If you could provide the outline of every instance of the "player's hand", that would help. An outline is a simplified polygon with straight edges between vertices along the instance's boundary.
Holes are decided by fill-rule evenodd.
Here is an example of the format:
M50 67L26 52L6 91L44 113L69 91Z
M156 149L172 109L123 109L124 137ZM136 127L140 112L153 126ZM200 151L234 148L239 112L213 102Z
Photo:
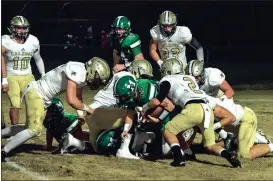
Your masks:
M128 132L127 131L123 131L121 135L121 138L124 139L128 138Z
M158 123L161 121L157 118L153 117L149 115L147 115L147 119L146 117L147 122Z
M114 73L116 73L127 68L125 66L124 64L116 64L113 68Z
M3 84L2 86L2 90L5 94L9 89L9 88L8 84Z

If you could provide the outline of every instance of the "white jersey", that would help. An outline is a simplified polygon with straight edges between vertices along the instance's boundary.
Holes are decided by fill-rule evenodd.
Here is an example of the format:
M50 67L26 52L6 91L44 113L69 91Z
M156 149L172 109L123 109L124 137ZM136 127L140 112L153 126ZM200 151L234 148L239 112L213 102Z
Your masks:
M93 109L95 109L101 107L108 107L113 106L117 104L117 100L114 96L114 89L113 91L115 81L124 76L135 76L131 73L126 71L122 71L113 75L112 79L110 80L106 86L102 89L94 96L94 100L92 104L88 105Z
M200 89L204 91L204 92L210 96L214 97L218 97L217 96L219 89L220 84L222 84L225 79L225 74L220 70L216 68L205 68L204 73L204 84L200 86Z
M160 56L162 60L163 61L169 58L174 57L180 61L183 65L185 68L187 64L186 55L186 43L190 42L192 38L192 36L191 32L189 28L184 26L177 26L175 32L172 36L168 37L164 36L161 32L158 24L150 30L150 34L153 40L158 41L158 49L160 53Z
M85 86L86 84L86 73L85 64L83 63L70 61L67 63L59 66L52 70L48 72L40 79L36 81L32 81L30 84L36 91L38 95L42 98L44 102L46 107L50 106L51 102L53 98L54 97L62 93L66 90L68 80L71 80L75 82L79 88Z
M195 100L202 100L206 101L206 99L207 95L201 90L199 88L196 82L194 77L189 75L181 75L178 74L174 75L168 75L162 78L159 83L160 85L163 81L167 81L169 82L171 86L170 90L168 94L168 98L170 98L175 105L179 105L183 107L188 101Z
M2 38L2 44L6 49L4 56L7 68L7 74L14 75L24 75L31 74L32 72L30 61L34 54L35 53L40 49L39 41L35 36L31 35L29 35L24 44L20 44L15 41L10 35L3 35Z
M215 97L208 96L207 98L209 101L210 105L217 104L213 107L210 108L214 109L216 105L220 106L226 109L235 116L236 120L231 124L234 126L235 126L239 125L242 118L244 114L244 109L240 104L236 104L232 101L230 101L226 100L222 101L218 98L213 98Z

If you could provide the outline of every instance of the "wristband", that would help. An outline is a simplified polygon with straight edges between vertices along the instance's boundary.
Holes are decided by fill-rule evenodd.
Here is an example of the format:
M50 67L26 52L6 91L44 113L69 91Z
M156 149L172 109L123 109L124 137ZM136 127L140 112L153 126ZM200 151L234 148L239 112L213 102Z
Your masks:
M124 125L124 129L123 130L124 132L128 132L130 130L131 126L131 125L127 123L125 124Z
M143 112L145 113L149 108L150 110L150 108L148 103L147 102L144 106L143 104L142 111Z
M222 101L228 98L226 97L228 96L224 95L219 98L222 100Z
M157 62L157 63L159 66L160 68L161 66L163 63L163 62L160 58Z
M83 104L83 108L80 110L87 111L89 110L89 107L87 105Z
M222 126L220 122L218 122L214 124L214 130L221 128L222 128Z
M3 77L2 80L2 85L4 85L8 84L8 81L6 77Z

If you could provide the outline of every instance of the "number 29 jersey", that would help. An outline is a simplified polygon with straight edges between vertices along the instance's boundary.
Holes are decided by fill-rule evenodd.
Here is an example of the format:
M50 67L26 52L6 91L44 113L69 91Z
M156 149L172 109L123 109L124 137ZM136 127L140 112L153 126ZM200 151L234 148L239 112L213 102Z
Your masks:
M26 43L21 44L17 43L10 35L3 35L2 38L2 44L6 49L4 56L6 62L7 70L7 74L14 75L24 75L31 74L32 72L30 61L32 57L37 50L38 52L40 48L39 41L35 36L31 35L29 35L25 42Z
M172 36L168 37L164 36L160 31L159 25L155 25L150 31L150 34L153 40L158 41L158 48L160 55L160 56L163 61L169 58L174 57L180 61L184 65L182 66L186 66L187 62L185 53L186 51L186 43L190 42L192 38L192 34L189 28L184 26L177 26L175 32Z
M159 86L162 82L167 81L170 83L171 87L167 96L170 98L175 105L180 105L178 106L184 107L187 102L193 100L202 100L207 101L207 95L201 90L199 88L194 78L195 77L193 77L189 75L183 75L178 74L174 75L169 75L165 76L160 80L159 84Z

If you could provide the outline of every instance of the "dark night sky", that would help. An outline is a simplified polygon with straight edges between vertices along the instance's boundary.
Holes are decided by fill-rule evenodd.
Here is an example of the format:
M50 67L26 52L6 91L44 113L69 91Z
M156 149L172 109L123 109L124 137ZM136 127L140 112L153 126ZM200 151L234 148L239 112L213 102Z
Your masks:
M273 2L258 2L251 1L237 2L233 1L229 2L218 2L214 1L206 2L184 2L153 1L145 2L127 2L123 1L117 2L77 2L73 1L68 5L59 13L65 1L40 1L36 2L30 1L21 15L25 16L31 23L31 33L39 38L41 46L41 53L43 58L46 62L46 69L49 70L62 63L66 63L69 60L85 61L91 57L96 56L106 59L111 66L112 55L111 51L107 52L99 48L100 38L100 33L102 29L109 29L114 18L120 15L126 16L131 20L133 32L139 34L142 42L142 50L146 59L150 60L153 66L155 66L148 53L148 47L150 38L149 31L157 22L159 14L165 10L171 10L178 15L178 25L188 26L194 35L201 43L205 52L205 60L209 65L219 68L225 72L229 81L241 83L250 82L265 81L273 78L272 64L273 32ZM93 34L95 47L83 49L76 47L65 50L62 46L50 46L53 44L64 44L64 34L68 33L81 35L86 34L86 27L91 25L93 26ZM14 1L10 2L2 2L2 34L7 33L7 27L11 18L18 14L24 6L26 2L22 1L18 2ZM193 49L187 47L187 59L195 58L195 53ZM75 21L75 19L81 19L81 21Z
M63 18L86 19L95 19L92 23L98 31L104 28L109 28L112 21L117 15L125 15L132 21L133 30L145 39L149 39L149 29L157 23L158 15L164 10L168 9L174 11L179 17L179 25L184 25L189 27L194 35L206 45L225 45L229 38L234 45L247 45L260 43L264 45L269 44L271 45L273 41L273 2L193 2L171 2L161 1L157 2L153 1L147 2L108 2L104 1L102 2L73 2L65 7L59 17ZM60 10L65 1L42 1L38 2L29 2L22 14L28 18L32 24L32 34L53 31L56 26L57 22L52 22L47 24L43 21L50 19L57 19ZM11 18L20 12L25 3L24 1L2 2L2 31L6 33L6 28ZM47 38L41 39L41 43L46 43ZM66 23L61 22L62 25Z

